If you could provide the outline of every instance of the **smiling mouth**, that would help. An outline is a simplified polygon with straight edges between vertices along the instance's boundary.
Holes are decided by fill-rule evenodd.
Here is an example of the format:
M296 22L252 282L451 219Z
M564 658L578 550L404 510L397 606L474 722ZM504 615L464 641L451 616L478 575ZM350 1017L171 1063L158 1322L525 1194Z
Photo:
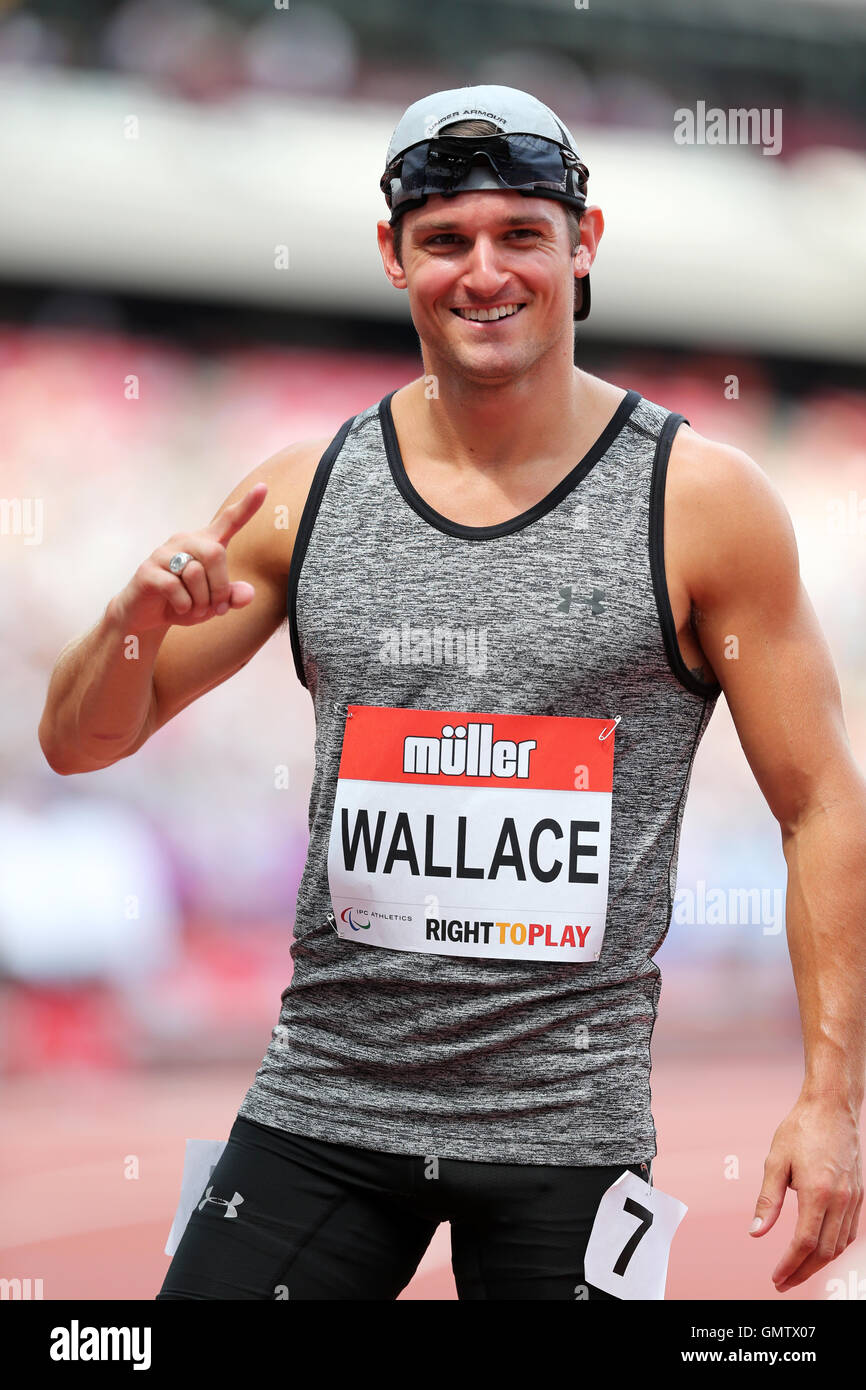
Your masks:
M515 317L526 305L522 303L510 303L488 309L462 308L452 308L451 312L461 319L466 322L481 324L499 323L502 319Z

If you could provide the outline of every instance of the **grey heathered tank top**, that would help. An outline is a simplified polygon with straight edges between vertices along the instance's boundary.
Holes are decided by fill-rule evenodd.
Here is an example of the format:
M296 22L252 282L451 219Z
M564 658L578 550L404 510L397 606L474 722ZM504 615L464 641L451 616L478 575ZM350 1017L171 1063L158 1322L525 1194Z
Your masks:
M672 438L684 418L629 391L594 446L540 503L509 521L490 527L461 526L436 513L416 492L403 466L387 396L344 423L319 463L301 520L288 580L288 614L296 673L313 695L316 721L315 768L309 812L310 844L297 899L293 977L261 1066L239 1110L241 1116L301 1135L388 1152L492 1162L567 1165L630 1164L657 1154L650 1090L650 1046L660 990L660 970L653 960L670 924L681 826L693 761L722 687L693 677L679 654L664 572L663 511L666 471ZM609 719L615 741L612 781L609 880L603 945L598 960L500 959L370 945L338 935L329 888L328 851L349 704L410 710ZM497 916L508 866L490 890L497 901L475 918ZM418 893L436 895L441 880L426 881L421 870Z

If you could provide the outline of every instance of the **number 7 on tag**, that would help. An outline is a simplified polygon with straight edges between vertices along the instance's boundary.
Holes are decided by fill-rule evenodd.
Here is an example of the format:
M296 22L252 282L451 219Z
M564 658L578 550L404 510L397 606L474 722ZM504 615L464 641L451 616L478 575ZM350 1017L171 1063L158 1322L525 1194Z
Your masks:
M605 1192L599 1204L585 1253L584 1272L588 1283L623 1300L664 1300L669 1252L673 1237L688 1208L684 1203L648 1184L627 1169Z

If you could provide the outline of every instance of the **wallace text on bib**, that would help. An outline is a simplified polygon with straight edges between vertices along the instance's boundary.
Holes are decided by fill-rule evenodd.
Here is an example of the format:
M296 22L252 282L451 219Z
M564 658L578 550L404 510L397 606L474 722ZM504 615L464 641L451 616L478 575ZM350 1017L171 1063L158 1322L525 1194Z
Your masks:
M336 931L345 940L397 950L486 958L591 963L600 957L605 927L609 877L615 727L613 719L433 711L353 704L348 706L329 845L328 874Z

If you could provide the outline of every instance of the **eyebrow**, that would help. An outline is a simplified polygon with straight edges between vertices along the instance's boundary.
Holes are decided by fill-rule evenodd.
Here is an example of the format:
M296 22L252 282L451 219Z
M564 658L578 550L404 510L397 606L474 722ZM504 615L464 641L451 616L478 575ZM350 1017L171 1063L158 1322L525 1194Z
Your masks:
M498 219L500 225L512 226L530 223L540 223L553 228L556 224L546 213L530 213L528 214L511 214ZM413 231L413 236L422 235L430 231L457 231L461 230L461 224L452 220L432 220L415 224Z

